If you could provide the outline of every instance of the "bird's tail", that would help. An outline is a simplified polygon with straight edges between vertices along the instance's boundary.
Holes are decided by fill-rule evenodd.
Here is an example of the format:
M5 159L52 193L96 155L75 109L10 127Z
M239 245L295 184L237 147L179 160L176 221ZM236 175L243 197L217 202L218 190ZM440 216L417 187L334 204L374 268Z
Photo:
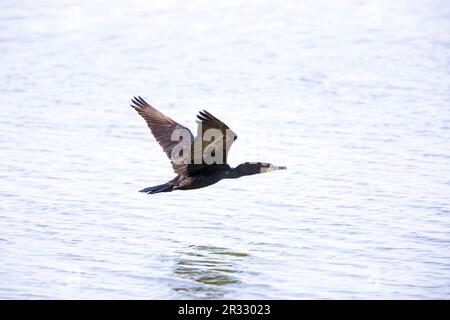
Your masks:
M163 184L151 187L145 188L139 191L144 193L151 194L163 192L169 192L173 191L173 185L171 185L167 183L166 183L164 184Z

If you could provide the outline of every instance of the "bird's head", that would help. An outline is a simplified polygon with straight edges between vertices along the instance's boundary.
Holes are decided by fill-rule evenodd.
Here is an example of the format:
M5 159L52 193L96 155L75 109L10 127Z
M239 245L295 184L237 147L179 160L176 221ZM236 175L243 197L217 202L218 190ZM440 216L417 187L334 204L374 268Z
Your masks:
M277 170L284 170L288 169L284 166L277 166L269 163L253 162L246 162L239 165L235 168L233 170L233 177L236 178L243 176L244 176L263 173L269 172Z

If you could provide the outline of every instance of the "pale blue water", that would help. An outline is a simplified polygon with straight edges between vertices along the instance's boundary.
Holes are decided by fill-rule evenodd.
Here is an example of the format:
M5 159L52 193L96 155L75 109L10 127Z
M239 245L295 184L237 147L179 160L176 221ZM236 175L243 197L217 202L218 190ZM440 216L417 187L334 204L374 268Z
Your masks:
M435 298L450 299L450 6L448 1L310 1L187 2L111 1L0 1L0 298L12 299L135 298L141 299L220 298L271 299L336 298ZM262 161L287 166L289 170L221 182L206 189L153 195L140 194L136 190L165 182L174 176L168 161L141 119L129 106L131 96L140 95L180 123L194 129L196 111L205 108L228 124L239 136L228 158L233 166L245 161Z

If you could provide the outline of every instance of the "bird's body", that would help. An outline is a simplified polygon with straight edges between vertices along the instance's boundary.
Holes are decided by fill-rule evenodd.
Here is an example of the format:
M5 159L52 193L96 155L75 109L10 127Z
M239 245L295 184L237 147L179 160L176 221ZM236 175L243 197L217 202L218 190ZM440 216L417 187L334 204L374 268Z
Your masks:
M194 175L177 175L174 179L170 181L165 184L154 187L146 188L140 191L143 192L150 193L165 192L169 192L175 190L184 190L197 189L209 186L218 182L226 177L232 169L227 165L228 169L224 167L223 169L215 170L211 172L206 172L198 173Z
M201 112L198 116L199 121L198 133L195 139L189 130L166 116L148 104L140 97L135 97L131 106L145 119L152 133L171 161L173 169L177 175L174 179L164 184L139 190L149 194L179 190L186 190L202 188L214 184L223 179L232 178L278 170L287 168L259 162L246 162L233 169L226 163L227 155L232 143L236 140L237 136L229 127L206 111Z

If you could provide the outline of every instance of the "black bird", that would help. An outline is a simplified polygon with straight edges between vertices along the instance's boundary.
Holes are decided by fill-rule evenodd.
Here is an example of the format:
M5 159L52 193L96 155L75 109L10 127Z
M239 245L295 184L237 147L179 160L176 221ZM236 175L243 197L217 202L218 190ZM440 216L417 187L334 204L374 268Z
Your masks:
M177 123L154 108L139 96L133 98L131 105L145 120L152 133L171 161L176 177L167 183L143 189L139 191L150 194L156 193L202 188L213 184L223 179L234 178L278 170L287 169L283 166L276 166L268 163L254 162L246 162L239 165L235 168L231 168L226 162L229 149L237 136L228 126L205 110L199 112L198 119L198 133L195 139L189 129Z

